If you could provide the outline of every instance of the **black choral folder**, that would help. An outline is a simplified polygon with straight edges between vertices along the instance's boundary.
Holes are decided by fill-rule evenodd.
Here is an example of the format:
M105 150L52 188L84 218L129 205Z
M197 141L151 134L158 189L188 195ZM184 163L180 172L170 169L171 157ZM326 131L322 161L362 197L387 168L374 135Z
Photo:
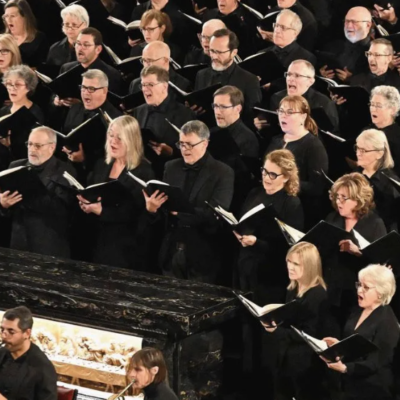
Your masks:
M297 300L293 300L285 304L271 304L261 307L256 304L245 297L235 292L233 292L251 314L262 322L268 325L272 325L273 321L277 325L281 324L287 320L291 320L295 318L298 314L300 310L300 304Z
M10 130L13 136L17 135L21 132L31 131L37 124L37 120L35 116L24 106L19 109L19 110L12 114L8 114L0 118L0 137L7 137Z
M164 193L168 196L168 200L164 204L169 211L173 211L185 213L194 213L194 208L193 206L186 197L180 188L175 186L172 186L164 182L156 180L152 180L145 182L131 173L127 172L128 176L142 186L146 193L150 196L158 189L160 193Z
M28 198L34 198L39 196L45 194L47 190L36 173L33 171L32 167L28 166L21 166L9 169L0 172L0 192L10 191L10 193L17 191L23 196L23 200L26 200Z
M359 334L354 334L344 339L329 347L324 341L315 338L292 326L292 328L318 355L323 357L330 362L336 362L337 358L345 362L352 362L377 350L377 346Z

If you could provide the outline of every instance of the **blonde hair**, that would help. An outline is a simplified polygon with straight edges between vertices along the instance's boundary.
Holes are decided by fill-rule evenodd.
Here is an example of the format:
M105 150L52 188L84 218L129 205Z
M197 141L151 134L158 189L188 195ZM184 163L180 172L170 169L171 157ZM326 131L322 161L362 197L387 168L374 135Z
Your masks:
M123 115L113 120L109 125L107 135L112 128L116 129L120 138L122 143L126 146L126 166L127 170L131 170L137 167L143 159L144 155L143 145L140 128L137 120L133 117L127 115ZM113 160L109 152L108 140L106 142L105 148L106 152L106 163L110 164Z
M11 34L6 33L4 34L0 34L0 43L3 47L4 48L10 50L12 55L11 60L9 67L10 67L22 64L22 60L20 51L17 43L15 39Z
M267 160L277 165L282 171L284 177L288 179L284 186L285 191L291 196L297 196L300 189L299 173L293 153L291 151L284 149L276 150L269 153L267 155L264 162Z
M354 210L358 218L360 218L367 214L375 207L374 198L374 193L366 178L361 173L351 173L342 176L333 185L329 193L329 197L332 203L333 208L337 211L338 209L336 201L336 196L339 189L343 188L347 188L350 199L357 202L357 204Z
M284 103L288 103L289 106L295 110L296 110L303 114L306 114L306 119L304 125L305 129L306 129L310 132L316 136L318 136L318 127L311 115L310 107L307 101L303 96L295 95L290 95L285 97L280 101L279 106L280 108Z
M395 278L393 273L390 269L383 265L373 264L366 267L359 271L358 275L359 279L367 279L371 281L375 287L376 290L380 296L381 304L384 305L388 305L390 302L396 291L396 283Z
M315 245L307 242L299 242L290 248L286 256L286 261L292 254L298 254L300 261L300 263L303 267L303 274L302 281L305 282L305 287L301 290L298 291L297 297L301 297L310 289L316 286L320 285L326 290L327 287L322 275L322 265L320 255ZM291 280L287 289L292 290L299 289L297 281Z
M357 144L360 139L367 141L374 150L383 151L383 156L376 161L376 170L385 169L394 167L394 161L392 157L390 149L387 138L384 132L376 129L370 129L363 131L357 138L356 140Z

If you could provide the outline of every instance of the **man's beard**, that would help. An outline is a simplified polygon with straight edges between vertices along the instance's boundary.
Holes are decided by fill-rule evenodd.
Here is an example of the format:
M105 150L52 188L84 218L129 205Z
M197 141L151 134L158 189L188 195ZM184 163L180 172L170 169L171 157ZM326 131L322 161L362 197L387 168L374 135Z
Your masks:
M229 60L223 63L219 62L216 62L212 61L212 69L216 71L224 71L229 68L230 64L231 66L232 59Z
M346 39L350 41L351 43L355 43L363 39L362 36L362 31L355 31L353 35L349 36L345 29L344 32Z

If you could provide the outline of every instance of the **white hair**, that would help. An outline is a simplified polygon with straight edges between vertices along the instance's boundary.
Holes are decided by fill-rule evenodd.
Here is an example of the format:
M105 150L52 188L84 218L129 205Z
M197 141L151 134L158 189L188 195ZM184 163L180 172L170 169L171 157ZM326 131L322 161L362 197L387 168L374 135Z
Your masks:
M83 7L79 5L75 4L72 4L61 10L61 16L64 21L64 18L68 15L75 17L86 24L87 27L89 27L90 20L89 17L87 10Z

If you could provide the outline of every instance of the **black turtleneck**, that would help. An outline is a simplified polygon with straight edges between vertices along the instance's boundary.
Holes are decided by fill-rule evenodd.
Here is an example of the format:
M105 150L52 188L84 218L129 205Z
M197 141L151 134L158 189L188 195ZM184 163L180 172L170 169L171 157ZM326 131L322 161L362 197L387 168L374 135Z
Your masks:
M172 390L168 387L166 383L162 382L160 383L151 383L150 385L143 389L144 395L144 400L178 400L178 398Z

